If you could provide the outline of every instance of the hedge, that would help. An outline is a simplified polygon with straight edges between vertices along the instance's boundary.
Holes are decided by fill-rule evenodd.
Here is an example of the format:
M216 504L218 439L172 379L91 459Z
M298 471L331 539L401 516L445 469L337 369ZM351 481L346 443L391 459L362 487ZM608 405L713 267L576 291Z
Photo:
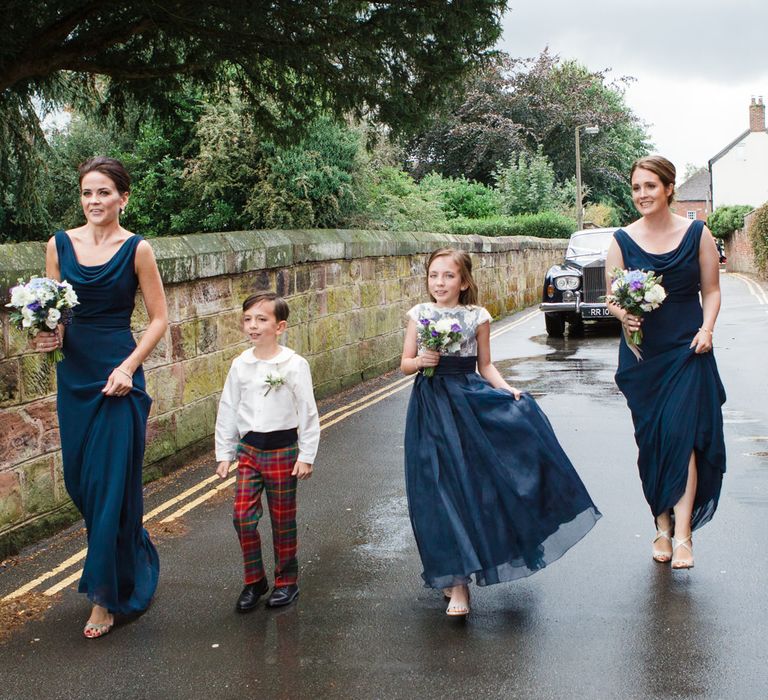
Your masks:
M523 214L511 216L498 216L479 219L457 218L448 222L448 233L464 235L474 234L488 236L516 236L523 235L544 238L568 238L576 229L576 222L568 217L552 212L543 212L535 214Z
M768 202L754 212L747 234L752 246L757 267L761 274L765 274L768 270Z

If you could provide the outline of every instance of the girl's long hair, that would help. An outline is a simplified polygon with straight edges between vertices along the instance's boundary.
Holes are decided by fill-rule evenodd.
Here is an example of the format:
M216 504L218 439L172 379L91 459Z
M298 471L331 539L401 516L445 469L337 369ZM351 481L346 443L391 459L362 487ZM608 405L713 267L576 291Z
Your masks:
M478 287L472 276L472 263L470 255L463 251L448 247L444 247L434 251L429 257L426 268L427 275L426 282L427 293L432 301L436 301L429 291L429 270L433 261L439 257L450 256L457 265L459 269L462 284L466 284L468 288L460 291L459 302L462 305L476 305L478 302Z

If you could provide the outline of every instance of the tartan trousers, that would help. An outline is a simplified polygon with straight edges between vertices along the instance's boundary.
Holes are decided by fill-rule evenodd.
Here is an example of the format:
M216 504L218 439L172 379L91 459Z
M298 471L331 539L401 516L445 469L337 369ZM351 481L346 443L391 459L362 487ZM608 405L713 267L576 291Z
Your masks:
M263 513L261 493L265 490L271 520L275 563L275 587L296 584L298 575L296 509L296 496L297 478L291 475L298 456L298 445L272 450L261 450L240 442L237 449L238 466L233 519L243 553L245 585L255 583L265 577L258 525Z

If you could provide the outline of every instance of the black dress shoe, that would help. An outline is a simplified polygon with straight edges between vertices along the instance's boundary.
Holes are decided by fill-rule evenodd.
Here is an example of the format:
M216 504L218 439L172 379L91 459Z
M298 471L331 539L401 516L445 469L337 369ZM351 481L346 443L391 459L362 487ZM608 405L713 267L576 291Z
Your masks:
M253 584L246 584L243 589L236 603L236 610L239 612L247 612L253 609L257 606L259 599L262 595L266 594L269 588L266 578L264 578Z
M266 603L266 607L277 607L289 605L298 597L299 591L298 584L286 585L288 586L275 587L272 592Z

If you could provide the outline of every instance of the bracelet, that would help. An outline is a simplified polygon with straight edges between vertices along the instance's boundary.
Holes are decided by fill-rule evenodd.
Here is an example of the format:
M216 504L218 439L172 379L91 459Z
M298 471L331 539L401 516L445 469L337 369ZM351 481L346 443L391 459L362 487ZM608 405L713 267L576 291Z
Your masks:
M698 328L699 331L703 331L708 333L711 335L713 335L713 331L709 329L702 327Z
M123 374L133 381L133 375L126 370L125 370L120 367L116 367L115 369Z

